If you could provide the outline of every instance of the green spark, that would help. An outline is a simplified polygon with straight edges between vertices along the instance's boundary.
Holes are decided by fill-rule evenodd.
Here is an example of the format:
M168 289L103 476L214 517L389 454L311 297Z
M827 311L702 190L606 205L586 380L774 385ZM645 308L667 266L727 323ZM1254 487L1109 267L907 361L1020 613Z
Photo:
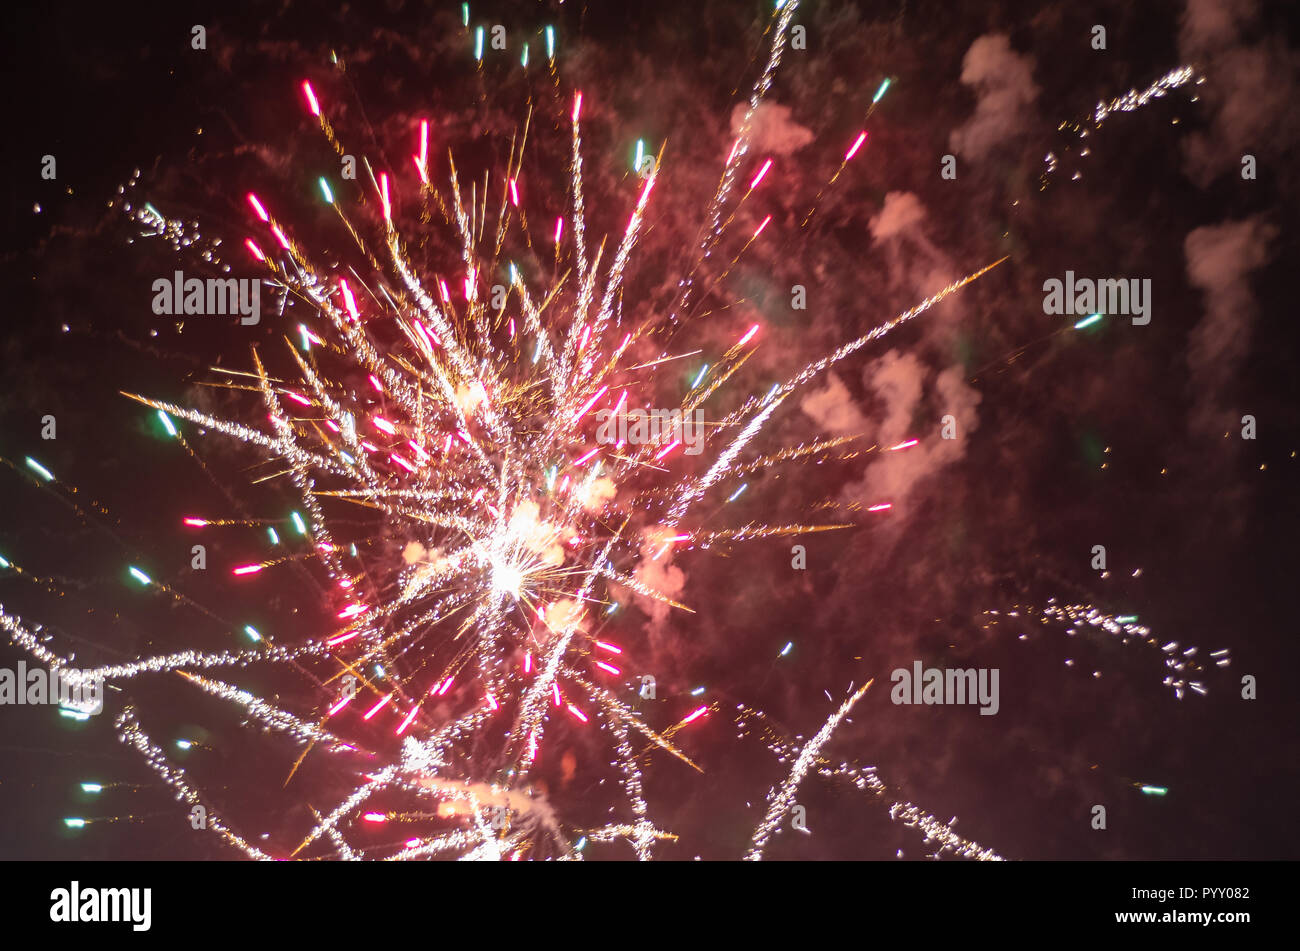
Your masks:
M158 410L157 414L164 427L170 436L175 437L178 435L177 431L169 416L163 410Z
M51 472L39 463L30 457L25 457L26 464L41 476L44 481L53 481L54 477Z

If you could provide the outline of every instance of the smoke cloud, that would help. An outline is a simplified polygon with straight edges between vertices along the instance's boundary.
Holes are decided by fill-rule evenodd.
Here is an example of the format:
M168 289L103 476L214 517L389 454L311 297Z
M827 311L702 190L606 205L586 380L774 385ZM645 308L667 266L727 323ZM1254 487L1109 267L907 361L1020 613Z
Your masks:
M792 120L790 107L766 101L760 103L754 114L751 125L751 150L787 157L810 143L814 136L812 131ZM749 103L741 103L734 107L731 118L732 135L739 135Z
M1184 247L1189 281L1205 294L1206 314L1191 332L1188 353L1192 384L1196 391L1191 423L1194 430L1215 432L1222 429L1229 416L1219 409L1225 392L1249 351L1251 331L1258 305L1249 283L1250 274L1266 264L1270 256L1270 245L1277 236L1277 229L1258 216L1249 219L1198 228L1187 236Z
M1026 127L1030 104L1037 98L1038 90L1033 81L1033 62L1031 57L1014 52L1006 35L990 34L977 38L964 56L961 82L974 88L978 97L974 115L962 126L950 133L949 145L954 152L969 159L982 159L1004 142L1020 134Z
M1181 55L1201 68L1210 80L1199 88L1211 112L1210 128L1190 134L1183 144L1185 174L1202 189L1225 172L1237 172L1245 154L1278 159L1300 138L1300 121L1289 105L1296 95L1300 60L1279 35L1267 36L1254 45L1243 42L1242 34L1254 27L1258 11L1254 0L1188 0L1180 21L1179 43Z

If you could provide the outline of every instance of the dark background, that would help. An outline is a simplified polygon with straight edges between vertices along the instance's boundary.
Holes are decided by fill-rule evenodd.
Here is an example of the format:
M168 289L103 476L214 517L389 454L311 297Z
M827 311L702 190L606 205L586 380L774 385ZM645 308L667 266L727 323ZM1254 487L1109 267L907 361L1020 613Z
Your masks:
M1207 106L1178 91L1136 113L1112 118L1095 138L1084 181L1037 190L1043 152L1070 145L1056 125L1179 64L1179 3L821 3L803 5L810 50L788 54L772 93L816 139L776 165L769 201L776 235L834 170L883 75L896 81L869 124L871 139L806 234L755 249L727 279L771 337L737 388L754 391L920 300L908 263L873 245L868 226L891 191L913 191L927 208L926 236L963 274L1010 252L1012 259L934 313L943 333L912 324L838 368L864 415L877 416L863 369L887 350L921 353L935 369L958 363L982 399L965 457L924 479L886 519L854 515L855 528L807 538L808 570L796 576L781 540L678 556L695 614L658 629L636 610L613 628L639 668L658 672L666 725L685 712L684 691L707 683L711 698L763 707L790 734L812 735L854 681L877 680L827 754L877 766L890 789L1012 859L1295 858L1295 479L1295 130L1281 118L1259 144L1259 182L1186 175L1181 136L1213 128ZM590 233L620 229L628 196L626 142L669 139L661 201L631 284L651 300L687 243L727 150L727 116L752 85L767 5L739 3L472 3L472 23L506 23L512 47L476 72L456 4L42 5L7 12L0 457L0 552L43 580L0 573L0 604L48 628L86 664L186 647L221 649L246 622L290 641L324 622L321 585L308 568L236 588L225 571L190 572L188 546L202 539L212 568L257 556L265 546L254 530L194 535L179 528L182 515L282 517L292 503L273 488L246 486L251 457L222 440L191 438L214 474L210 480L122 390L184 402L212 365L248 368L250 343L270 349L286 327L266 312L257 328L162 320L149 311L151 281L188 265L105 206L138 167L141 196L235 249L248 230L245 192L269 196L302 237L319 228L321 255L346 249L313 194L332 157L303 113L296 84L309 76L357 154L409 149L412 116L429 114L472 176L500 163L525 99L516 39L548 21L559 25L559 93L537 71L538 149L561 183L565 140L554 132L573 88L583 88ZM112 733L111 714L75 725L46 708L0 708L0 856L11 858L229 858L216 839L192 833L181 809ZM206 738L182 763L246 837L293 846L309 804L327 808L351 783L314 760L284 787L295 753L242 729L229 711L170 677L129 685L155 739ZM1204 433L1190 422L1203 395L1187 367L1188 335L1207 305L1187 276L1182 241L1193 228L1258 214L1277 228L1268 263L1249 276L1256 312L1243 359L1217 398L1225 412L1257 416L1257 441ZM646 773L652 819L682 838L656 852L666 858L737 858L784 768L716 715L683 741L708 774L657 761ZM1173 699L1156 650L1102 640L1071 644L1058 627L1021 644L1006 626L986 631L984 613L1054 597L1141 616L1163 640L1232 650L1233 666L1206 677L1210 695ZM947 184L935 172L951 131L970 118L975 96L959 80L965 50L985 33L1003 33L1033 61L1038 93L1023 130ZM868 795L810 778L800 791L814 836L778 838L768 854L784 858L921 858L928 850ZM1150 275L1156 311L1146 329L1108 320L1094 332L1064 334L1041 310L1041 282L1070 268L1080 275ZM840 520L810 513L861 478L862 460L783 470L756 482L720 523ZM889 704L889 670L925 664L1000 668L1002 712ZM1289 51L1276 83L1295 85L1296 23L1284 4L1262 4L1246 38ZM581 766L564 791L582 809L599 800L603 759L559 728ZM174 607L124 580L130 563L180 588L212 614ZM817 435L791 400L762 444L770 449ZM291 703L303 686L249 668L238 682ZM40 489L21 467L25 454L43 461L75 495ZM329 50L348 61L352 92L330 82ZM1088 566L1092 545L1106 544L1113 574L1103 581ZM811 287L805 315L786 308L790 283ZM730 317L704 344L733 340L748 322ZM1088 49L1090 24L1108 25L1109 50ZM1109 830L1089 829L1091 804L1108 805ZM87 802L80 780L123 784ZM208 50L190 50L191 24L207 25ZM1238 698L1244 673L1259 678L1259 700ZM62 815L114 819L68 832ZM58 157L58 181L40 180L41 155ZM58 440L40 440L45 413L57 418ZM1132 783L1167 785L1169 796L1144 797ZM22 654L2 647L0 665L13 667ZM588 857L629 857L612 845Z

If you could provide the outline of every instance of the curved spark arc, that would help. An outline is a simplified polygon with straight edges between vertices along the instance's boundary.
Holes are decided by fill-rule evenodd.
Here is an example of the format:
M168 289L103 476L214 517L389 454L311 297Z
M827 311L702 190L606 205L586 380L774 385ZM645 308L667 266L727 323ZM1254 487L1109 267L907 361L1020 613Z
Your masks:
M763 851L777 824L790 808L799 784L814 763L821 749L830 738L834 730L873 684L874 680L870 680L843 702L839 708L830 716L820 729L799 752L787 778L768 793L769 808L754 834L751 849L745 856L745 860L756 861L762 858Z

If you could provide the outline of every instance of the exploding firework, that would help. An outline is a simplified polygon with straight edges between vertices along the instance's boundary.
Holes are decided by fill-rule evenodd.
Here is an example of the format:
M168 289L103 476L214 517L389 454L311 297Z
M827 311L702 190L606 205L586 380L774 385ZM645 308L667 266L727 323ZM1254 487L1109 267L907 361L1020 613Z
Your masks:
M354 245L352 266L322 263L268 195L247 194L250 234L242 244L277 294L303 303L313 315L286 344L293 375L272 372L257 351L247 372L222 371L221 385L250 393L260 407L239 420L133 393L198 462L182 423L253 446L268 463L261 477L291 484L300 505L291 524L307 550L229 567L232 578L259 583L290 566L310 566L326 583L335 626L296 642L245 626L240 647L218 652L183 650L77 672L38 629L0 611L9 638L55 670L121 685L142 676L173 673L302 749L328 757L354 787L280 854L246 840L147 734L130 704L115 719L119 735L187 805L206 807L207 828L251 858L581 858L588 843L626 842L643 859L673 832L656 826L641 777L647 755L669 756L695 767L677 736L707 717L731 715L742 734L761 723L764 744L792 768L772 790L746 857L758 860L810 771L889 799L889 816L921 831L935 853L991 860L998 855L891 792L873 768L824 761L820 752L870 684L851 693L808 743L798 748L749 707L693 702L659 723L636 704L647 688L631 646L609 640L607 619L628 601L690 610L654 585L654 564L684 550L840 528L841 523L719 525L701 506L737 500L750 473L815 457L850 440L822 440L754 456L752 446L788 397L825 370L922 314L1002 262L986 262L920 303L758 393L742 395L708 424L710 453L701 466L688 466L681 427L609 442L595 434L599 415L637 433L646 406L663 401L678 359L699 352L680 345L702 277L725 246L732 263L765 234L771 215L731 241L743 202L769 177L772 161L749 163L752 123L781 60L797 0L774 13L765 63L701 224L695 255L659 316L633 322L625 314L626 277L653 207L660 163L648 163L627 200L627 222L612 250L588 245L582 154L582 91L567 102L566 215L530 229L526 121L501 172L465 187L449 157L445 184L432 171L429 123L422 121L407 164L386 170L365 160L362 186L319 179L320 194ZM617 775L602 823L577 817L535 780L549 735L586 730ZM670 408L682 418L717 405L711 402L764 341L761 326L736 326L732 345L712 357ZM211 675L250 665L281 665L304 673L315 688L293 709ZM220 250L191 227L126 193L119 204L145 234L220 264ZM399 188L422 221L439 220L456 241L456 253L430 266L411 251L398 207ZM1042 617L1146 640L1150 632L1083 607L1049 607ZM301 99L334 151L347 154L330 117L328 90L302 82ZM1192 77L1176 71L1145 92L1110 102L1094 116L1137 107ZM391 825L403 830L389 845L359 844L356 829ZM865 128L848 144L820 199L868 142ZM132 566L135 583L193 606L183 593ZM194 515L184 525L204 531L249 521ZM525 273L541 242L553 244L554 267ZM1171 663L1174 690L1203 688L1185 677L1186 652ZM58 485L53 473L28 460L43 484Z

